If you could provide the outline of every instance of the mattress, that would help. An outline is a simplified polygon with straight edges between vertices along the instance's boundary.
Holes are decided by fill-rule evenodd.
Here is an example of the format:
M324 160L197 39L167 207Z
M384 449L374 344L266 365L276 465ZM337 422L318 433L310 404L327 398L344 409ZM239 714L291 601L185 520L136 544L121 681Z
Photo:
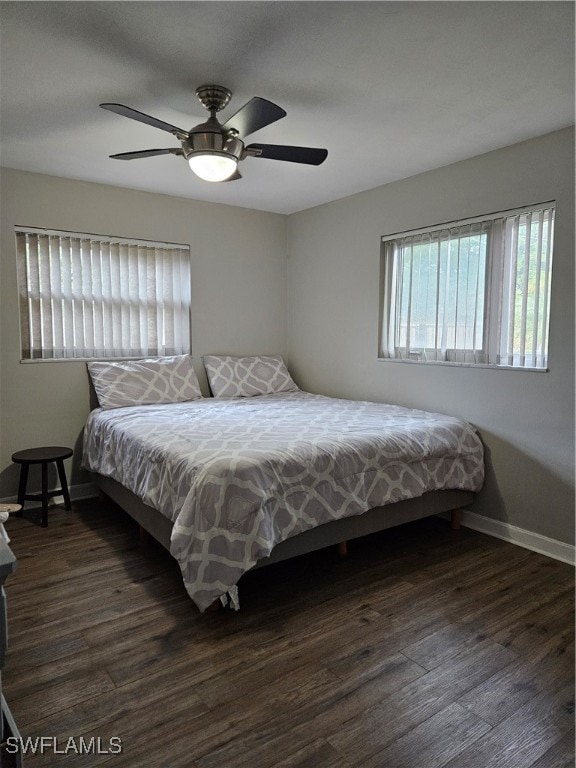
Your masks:
M114 479L173 522L171 552L180 565L187 592L202 611L217 598L232 590L244 572L269 555L278 543L322 524L439 489L480 490L484 476L483 446L474 426L456 417L373 402L344 400L299 391L247 398L209 398L182 403L93 410L86 424L82 464L89 470Z

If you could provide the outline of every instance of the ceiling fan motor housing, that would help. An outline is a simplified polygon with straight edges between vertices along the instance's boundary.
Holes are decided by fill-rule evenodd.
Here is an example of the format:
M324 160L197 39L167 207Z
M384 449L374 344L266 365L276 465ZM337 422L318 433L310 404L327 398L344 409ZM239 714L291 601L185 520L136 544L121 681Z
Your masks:
M233 157L238 160L242 159L244 151L244 144L237 136L234 132L223 132L220 127L217 132L213 130L204 130L206 123L202 126L198 126L190 131L188 138L182 142L182 147L184 154L187 159L193 154L200 153L217 153Z

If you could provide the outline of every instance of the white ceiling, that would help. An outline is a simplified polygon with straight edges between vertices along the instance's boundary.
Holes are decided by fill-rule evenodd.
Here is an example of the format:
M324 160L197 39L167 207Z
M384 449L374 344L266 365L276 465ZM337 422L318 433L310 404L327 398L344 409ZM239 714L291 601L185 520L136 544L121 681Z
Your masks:
M574 2L318 2L2 2L0 6L1 164L6 167L281 213L291 213L568 126L574 123ZM250 136L251 142L327 147L328 159L319 168L249 157L242 164L242 180L214 185L195 178L182 157L165 156L122 162L107 158L112 153L179 145L169 134L98 108L100 102L119 102L186 129L208 117L194 93L204 83L222 84L234 92L231 103L219 116L223 122L255 94L285 108L288 116Z

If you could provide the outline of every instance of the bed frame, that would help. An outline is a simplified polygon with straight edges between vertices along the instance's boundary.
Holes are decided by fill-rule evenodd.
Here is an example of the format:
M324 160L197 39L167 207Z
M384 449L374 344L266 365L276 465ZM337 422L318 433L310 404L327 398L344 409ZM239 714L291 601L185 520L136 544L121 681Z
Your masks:
M332 521L297 535L278 544L269 556L257 562L255 568L278 562L333 545L337 545L341 554L346 554L347 541L425 517L450 512L452 528L460 528L460 508L470 504L475 496L472 492L456 490L429 491L420 497L374 508L363 514ZM165 548L170 550L170 539L173 523L156 510L142 502L137 496L113 479L94 473L92 477L101 492L110 498L138 523L141 531L147 532Z

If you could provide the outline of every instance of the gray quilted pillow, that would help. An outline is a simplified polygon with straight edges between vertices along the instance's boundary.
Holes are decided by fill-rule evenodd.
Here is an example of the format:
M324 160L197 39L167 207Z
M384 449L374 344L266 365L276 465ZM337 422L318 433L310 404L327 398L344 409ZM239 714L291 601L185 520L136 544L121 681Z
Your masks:
M259 356L245 357L217 356L210 355L202 357L212 393L216 397L230 398L235 397L247 397L265 394L294 391L298 390L287 369L281 356Z
M176 356L114 362L91 362L87 365L98 399L100 407L107 409L130 406L153 404L173 403L193 400L203 397L193 366L191 355Z

